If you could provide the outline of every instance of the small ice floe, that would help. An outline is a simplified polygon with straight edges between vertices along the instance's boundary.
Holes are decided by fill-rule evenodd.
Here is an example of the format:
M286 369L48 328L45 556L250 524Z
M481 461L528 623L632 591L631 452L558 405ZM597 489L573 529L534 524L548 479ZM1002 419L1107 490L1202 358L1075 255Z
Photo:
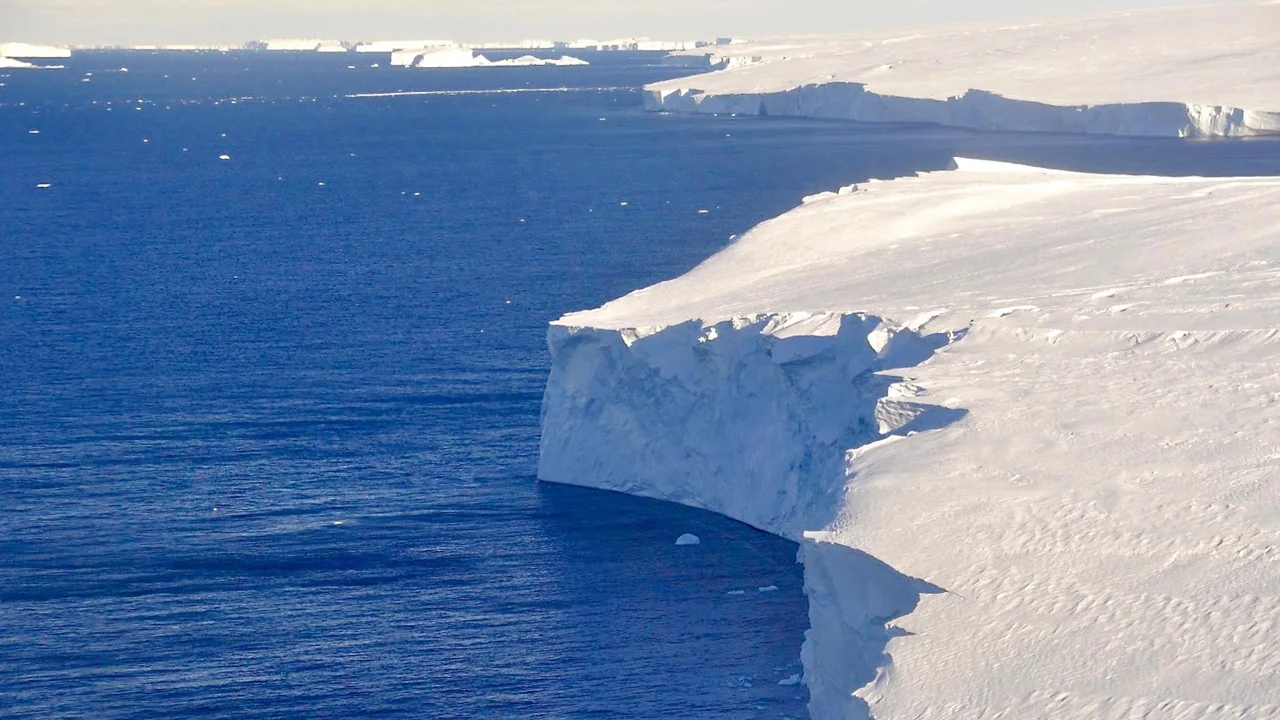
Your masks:
M762 593L773 592L780 590L777 586L773 585L758 587L758 592Z
M340 526L344 525L344 521L333 521L332 525L336 526Z
M39 134L40 130L36 129L28 130L28 134L35 135Z
M726 595L732 596L736 596L745 595L746 591L744 590L733 590L727 592Z
M318 181L318 186L322 187L326 185L326 183L322 181L320 181L319 183Z
M629 203L625 201L621 201L619 205L624 207L629 205Z
M777 682L779 686L793 686L801 684L801 674L794 674Z
M677 538L676 543L677 546L688 546L700 544L700 538L695 535L686 533Z
M701 210L697 210L698 214L709 214L710 211L706 209L699 209Z
M227 154L221 154L219 157L220 160L224 161L228 161L232 158Z
M369 66L372 68L378 68L379 66L379 64L378 63L374 63Z
M356 66L354 65L350 65L349 64L348 69L356 69Z
M36 185L36 188L41 189L46 189L51 187L51 183L41 183Z
M142 142L145 144L145 143L149 143L149 139L145 138L144 138Z

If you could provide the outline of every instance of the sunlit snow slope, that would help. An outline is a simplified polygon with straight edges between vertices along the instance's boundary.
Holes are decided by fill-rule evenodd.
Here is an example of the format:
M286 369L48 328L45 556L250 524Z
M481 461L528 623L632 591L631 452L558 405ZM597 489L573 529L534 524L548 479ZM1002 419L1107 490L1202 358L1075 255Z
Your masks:
M646 89L648 108L698 112L783 115L849 119L872 122L922 122L969 128L1160 136L1253 135L1280 131L1280 1L1258 0L1203 7L1173 8L1006 27L966 27L876 36L847 36L772 40L719 48L738 68L655 84Z
M1073 174L961 159L959 168L825 195L756 228L688 274L555 322L548 337L554 363L545 399L541 478L669 499L714 510L801 542L812 626L802 650L813 718L1280 718L1280 319L1280 179L1181 179Z

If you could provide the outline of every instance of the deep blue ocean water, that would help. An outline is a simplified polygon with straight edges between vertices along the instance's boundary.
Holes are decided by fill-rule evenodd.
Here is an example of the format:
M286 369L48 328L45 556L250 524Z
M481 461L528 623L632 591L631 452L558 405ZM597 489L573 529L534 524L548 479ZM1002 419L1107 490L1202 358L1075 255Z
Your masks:
M804 716L804 689L777 684L799 670L798 650L808 617L794 545L716 516L667 504L535 482L546 321L685 271L751 226L796 204L803 195L857 181L943 167L955 153L1091 170L1218 174L1280 174L1280 142L1196 142L962 133L931 128L643 114L636 86L681 73L642 55L591 56L593 67L421 71L367 67L373 56L79 53L60 71L0 73L0 709L4 717L776 718ZM369 99L348 94L469 91ZM699 547L673 546L682 532L701 535Z

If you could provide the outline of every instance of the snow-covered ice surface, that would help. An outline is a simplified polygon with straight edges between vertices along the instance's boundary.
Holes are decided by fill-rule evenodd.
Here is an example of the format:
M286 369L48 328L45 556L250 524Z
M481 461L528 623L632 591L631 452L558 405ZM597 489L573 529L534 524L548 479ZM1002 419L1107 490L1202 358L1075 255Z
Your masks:
M651 109L720 113L791 115L871 121L923 122L978 129L1073 132L1161 136L1243 135L1280 132L1280 2L1255 0L1214 6L1162 9L1004 27L974 26L887 35L776 39L718 48L733 69L659 83L646 88L646 105Z
M71 50L67 48L18 42L0 43L0 56L12 58L71 58Z
M958 168L826 194L759 226L687 274L555 322L548 333L553 366L545 397L541 478L606 488L707 508L800 542L812 623L802 653L813 718L1280 718L1280 311L1280 178L1202 179L1077 174L960 159Z

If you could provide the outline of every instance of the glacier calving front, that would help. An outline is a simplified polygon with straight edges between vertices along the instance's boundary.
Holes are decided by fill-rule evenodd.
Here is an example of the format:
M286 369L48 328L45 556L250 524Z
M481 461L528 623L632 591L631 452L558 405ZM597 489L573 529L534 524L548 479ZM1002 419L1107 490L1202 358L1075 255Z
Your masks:
M1014 26L954 28L907 34L767 40L718 49L732 70L656 83L645 90L649 109L707 113L788 115L879 122L920 122L987 130L1064 132L1162 136L1240 136L1280 132L1280 2L1255 0L1214 6L1156 10Z
M607 488L708 508L800 542L811 621L802 653L813 718L1280 718L1280 263L1280 179L1158 178L1077 174L962 160L957 170L864 185L851 192L826 194L756 228L688 274L555 322L548 335L554 364L546 391L540 476L545 480Z

